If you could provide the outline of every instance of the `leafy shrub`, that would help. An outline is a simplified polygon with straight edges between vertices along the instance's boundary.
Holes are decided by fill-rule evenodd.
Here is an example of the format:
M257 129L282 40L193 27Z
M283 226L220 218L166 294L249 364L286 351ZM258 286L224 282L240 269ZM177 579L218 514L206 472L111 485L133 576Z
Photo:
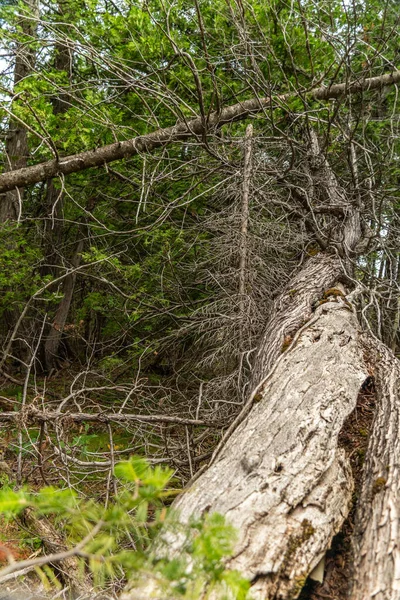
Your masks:
M235 534L233 527L226 523L221 515L214 513L200 520L193 520L188 524L180 523L174 511L165 507L165 501L178 492L172 486L173 470L159 466L151 467L142 457L133 457L128 461L117 463L114 474L120 483L118 495L107 506L96 500L79 498L74 490L46 487L35 493L26 489L14 490L5 486L0 492L0 513L11 519L29 507L38 515L52 518L64 532L69 547L76 548L76 559L81 561L82 573L88 564L95 584L99 588L122 576L140 587L141 581L153 578L162 591L164 600L181 597L188 599L204 598L204 590L217 592L221 598L230 597L240 600L247 598L249 584L239 573L225 569L224 560L232 553ZM172 535L175 541L179 538L179 551L171 556L170 540ZM44 565L40 574L42 579L49 579L49 567Z

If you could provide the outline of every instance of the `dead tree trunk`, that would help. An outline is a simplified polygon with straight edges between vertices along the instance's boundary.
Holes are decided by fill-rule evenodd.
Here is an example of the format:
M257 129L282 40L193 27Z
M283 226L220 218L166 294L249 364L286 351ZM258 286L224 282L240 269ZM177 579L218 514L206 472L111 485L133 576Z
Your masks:
M306 261L277 298L259 347L254 367L252 392L240 415L229 429L206 471L195 480L174 504L182 521L214 511L221 513L237 528L239 537L234 553L227 565L239 570L251 580L255 599L292 600L298 597L308 577L329 548L333 537L340 530L353 507L354 476L340 435L350 414L354 411L361 386L371 374L375 377L378 403L361 484L353 543L351 600L398 600L400 596L400 558L397 546L400 503L398 476L400 460L399 426L400 420L400 364L391 352L374 338L361 331L355 309L345 287L352 277L352 269L361 235L359 200L346 200L326 160L320 156L316 138L311 135L310 170L315 183L307 198L296 196L302 206L311 211L310 201L327 215L316 230L323 251ZM121 600L132 600L139 597L160 597L156 582L148 581L140 590L127 588ZM171 534L169 555L181 552L181 539Z
M257 598L280 599L296 598L309 574L324 554L349 513L354 485L348 460L338 444L339 434L348 415L354 410L360 386L368 375L364 362L357 319L352 307L337 289L323 299L324 286L333 284L340 269L339 261L330 256L321 255L309 261L302 273L294 278L277 304L282 312L271 317L269 343L265 335L262 347L267 348L261 364L268 365L252 397L257 403L237 427L211 466L175 503L181 519L186 522L192 514L201 515L207 512L221 512L239 531L239 540L229 566L238 569L253 582L253 590ZM294 337L287 348L280 346L288 326ZM312 314L312 302L319 298L321 303ZM123 595L123 599L133 600L136 595ZM173 550L179 553L179 540Z
M270 370L283 350L289 346L295 334L311 317L314 303L323 297L324 291L333 287L343 274L343 268L339 259L334 255L328 255L320 253L309 259L302 269L290 280L282 294L278 296L273 310L268 321L258 349L252 374L253 388Z
M340 529L351 507L353 484L349 462L338 443L338 436L348 415L354 410L360 386L368 375L363 361L356 318L350 307L339 297L320 306L291 349L281 355L259 391L261 398L248 417L234 432L215 463L182 497L176 504L182 519L187 519L192 513L221 512L238 528L240 538L229 566L239 570L253 581L253 590L259 598L296 598L307 577L329 547L332 538ZM340 364L346 365L346 370L337 369Z
M173 142L187 139L204 133L204 121L201 116L188 121L180 122L176 125L155 131L152 133L128 140L121 141L66 157L60 160L54 159L47 162L20 169L18 172L0 174L0 193L22 186L27 186L62 174L66 175L111 162L142 153L149 152ZM395 70L390 73L370 78L360 78L353 81L315 88L309 92L309 97L320 101L335 99L351 94L357 94L365 90L369 91L400 83L400 70ZM230 123L248 118L252 114L256 114L272 107L275 100L279 106L288 99L292 98L298 92L291 92L276 97L256 98L242 101L234 105L228 106L219 111L210 114L207 120L208 130Z
M213 463L174 504L184 523L192 516L215 511L222 513L237 528L239 536L234 555L228 562L229 567L238 569L252 581L252 590L256 599L287 600L297 598L308 576L329 548L333 537L341 528L352 507L354 483L348 456L340 446L339 437L347 418L355 408L360 387L369 375L374 363L379 402L372 432L358 507L357 525L354 537L354 547L352 600L394 600L400 597L398 534L400 444L398 440L400 371L399 362L383 345L362 333L353 306L336 288L322 294L310 319L298 329L289 347L276 352L277 358L258 386L255 403L250 413L237 427ZM320 257L320 285L324 286L327 264L332 264L331 277L338 267L332 257ZM154 582L147 582L148 588L139 592L156 598ZM126 590L122 600L134 600L139 590ZM176 536L168 551L180 553L180 541ZM277 340L280 327L278 318L277 329L270 339ZM313 259L304 271L316 266ZM317 288L317 277L315 272L313 285ZM294 313L301 309L296 303Z
M60 245L63 238L64 224L63 220L64 192L56 188L53 179L48 179L47 184L46 207L47 219L44 242L45 266L43 270L57 276L60 272L60 263L62 259L60 252ZM63 333L72 302L77 273L73 272L64 279L62 288L63 296L56 310L53 322L45 341L44 350L45 370L50 373L58 368L60 361L60 346ZM55 49L55 69L61 73L66 73L68 82L71 78L72 66L72 50L67 43L56 42ZM66 90L61 87L52 99L53 113L61 119L71 105L71 98ZM80 262L80 255L84 243L79 239L71 261L72 268L78 267ZM58 6L59 11L64 19L67 6L60 2ZM64 27L60 26L61 33Z
M62 288L63 296L59 304L45 344L45 361L46 369L51 372L58 367L60 359L59 352L62 337L72 302L76 279L76 271L73 271L64 278ZM81 260L81 254L83 247L83 238L78 241L74 256L71 261L71 265L72 269L76 269L79 265ZM80 230L77 235L81 235Z

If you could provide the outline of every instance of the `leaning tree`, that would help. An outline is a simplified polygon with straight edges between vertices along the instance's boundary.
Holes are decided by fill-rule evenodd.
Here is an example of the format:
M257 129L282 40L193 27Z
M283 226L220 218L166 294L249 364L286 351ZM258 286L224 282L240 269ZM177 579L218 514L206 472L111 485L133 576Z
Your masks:
M170 48L169 62L160 59L155 69L136 73L136 82L152 120L159 104L162 108L161 128L138 127L140 135L42 161L0 174L0 193L14 192L59 177L66 186L70 175L126 159L127 171L152 152L162 160L164 151L195 142L196 151L221 165L221 172L234 166L237 215L231 222L237 227L236 270L238 319L237 356L249 364L236 399L242 403L210 458L174 504L183 521L214 510L223 513L239 530L239 539L229 565L250 578L255 598L297 599L310 576L320 578L325 556L337 534L345 532L352 549L345 552L351 600L400 598L398 532L400 503L398 475L400 402L399 398L400 364L396 356L400 315L398 219L398 88L400 73L396 68L398 47L396 6L390 2L363 2L343 5L300 1L296 3L272 2L267 6L238 2L213 8L196 2L194 12L183 6L179 14L150 4L142 9ZM272 267L281 259L283 278L272 283L265 316L245 309L256 298L257 270L269 268L268 261L257 259L253 203L269 213L261 218L270 226L271 243L268 252ZM122 597L129 600L139 597L159 597L156 581L130 583ZM195 31L202 54L199 59L172 19L180 17L182 23L196 22ZM223 42L233 44L227 52L213 30L213 9L223 25ZM254 349L244 338L260 329L259 317L263 330ZM181 552L181 538L167 533L172 552ZM284 238L283 251L277 258L270 249ZM57 28L56 38L72 44L64 29ZM110 70L117 67L102 49L94 58L105 57ZM78 52L89 53L83 38L74 43ZM124 83L126 95L134 84L132 70ZM43 127L30 132L47 140ZM240 320L246 314L251 326L241 327ZM168 124L168 115L179 118L176 123ZM211 235L221 236L222 224ZM253 122L245 131L242 121Z

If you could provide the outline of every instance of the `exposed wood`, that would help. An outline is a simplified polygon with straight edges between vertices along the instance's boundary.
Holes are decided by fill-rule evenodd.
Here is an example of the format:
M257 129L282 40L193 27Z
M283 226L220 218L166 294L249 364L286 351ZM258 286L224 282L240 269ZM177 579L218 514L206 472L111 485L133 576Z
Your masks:
M27 186L60 175L66 175L146 152L150 152L169 143L175 142L204 134L204 120L201 116L190 120L180 122L173 126L157 130L149 134L103 146L96 149L68 156L59 160L55 159L0 175L0 193L20 187ZM251 99L226 107L219 112L212 113L207 120L207 132L211 132L217 127L240 120L259 113L272 106L280 106L287 100L296 95L294 92L277 96ZM362 78L351 81L315 88L308 92L309 98L323 101L340 97L346 95L369 91L392 85L400 82L400 71L396 70L391 73L371 78Z

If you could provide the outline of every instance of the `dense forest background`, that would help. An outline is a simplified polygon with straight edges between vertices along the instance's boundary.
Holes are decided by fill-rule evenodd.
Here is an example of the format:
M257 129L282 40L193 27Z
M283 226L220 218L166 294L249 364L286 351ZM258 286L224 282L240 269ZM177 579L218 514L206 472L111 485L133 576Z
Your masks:
M398 86L399 10L392 0L333 1L317 0L189 0L20 0L1 3L0 144L2 174L51 161L53 171L6 189L0 187L0 373L1 479L6 491L4 512L18 513L24 501L45 512L39 488L52 486L73 492L76 504L97 502L90 523L143 475L149 467L138 461L134 475L122 466L121 479L116 475L115 464L141 455L152 465L167 465L172 471L157 471L160 495L183 486L208 463L222 438L236 420L261 377L259 345L280 297L296 272L309 261L328 251L345 265L342 283L355 292L354 307L362 327L397 355L400 341L399 183L400 169ZM21 557L53 552L33 515ZM21 554L21 525L8 524L2 544ZM127 573L101 570L102 583L121 590ZM301 321L281 329L280 353L289 349ZM135 139L128 150L101 157L102 148ZM357 209L357 240L353 246L344 230ZM169 129L160 143L144 143L145 135ZM76 154L97 151L100 158L88 165ZM215 524L214 539L231 536L222 523ZM113 543L126 549L138 543L124 535ZM75 541L86 531L74 512ZM64 502L55 491L50 513L59 511ZM91 554L114 554L104 541ZM28 501L20 490L27 484L33 492ZM75 164L67 175L57 165ZM296 297L297 288L292 287L285 299ZM162 501L153 488L149 499ZM70 546L58 540L60 553ZM152 511L138 520L152 519Z

